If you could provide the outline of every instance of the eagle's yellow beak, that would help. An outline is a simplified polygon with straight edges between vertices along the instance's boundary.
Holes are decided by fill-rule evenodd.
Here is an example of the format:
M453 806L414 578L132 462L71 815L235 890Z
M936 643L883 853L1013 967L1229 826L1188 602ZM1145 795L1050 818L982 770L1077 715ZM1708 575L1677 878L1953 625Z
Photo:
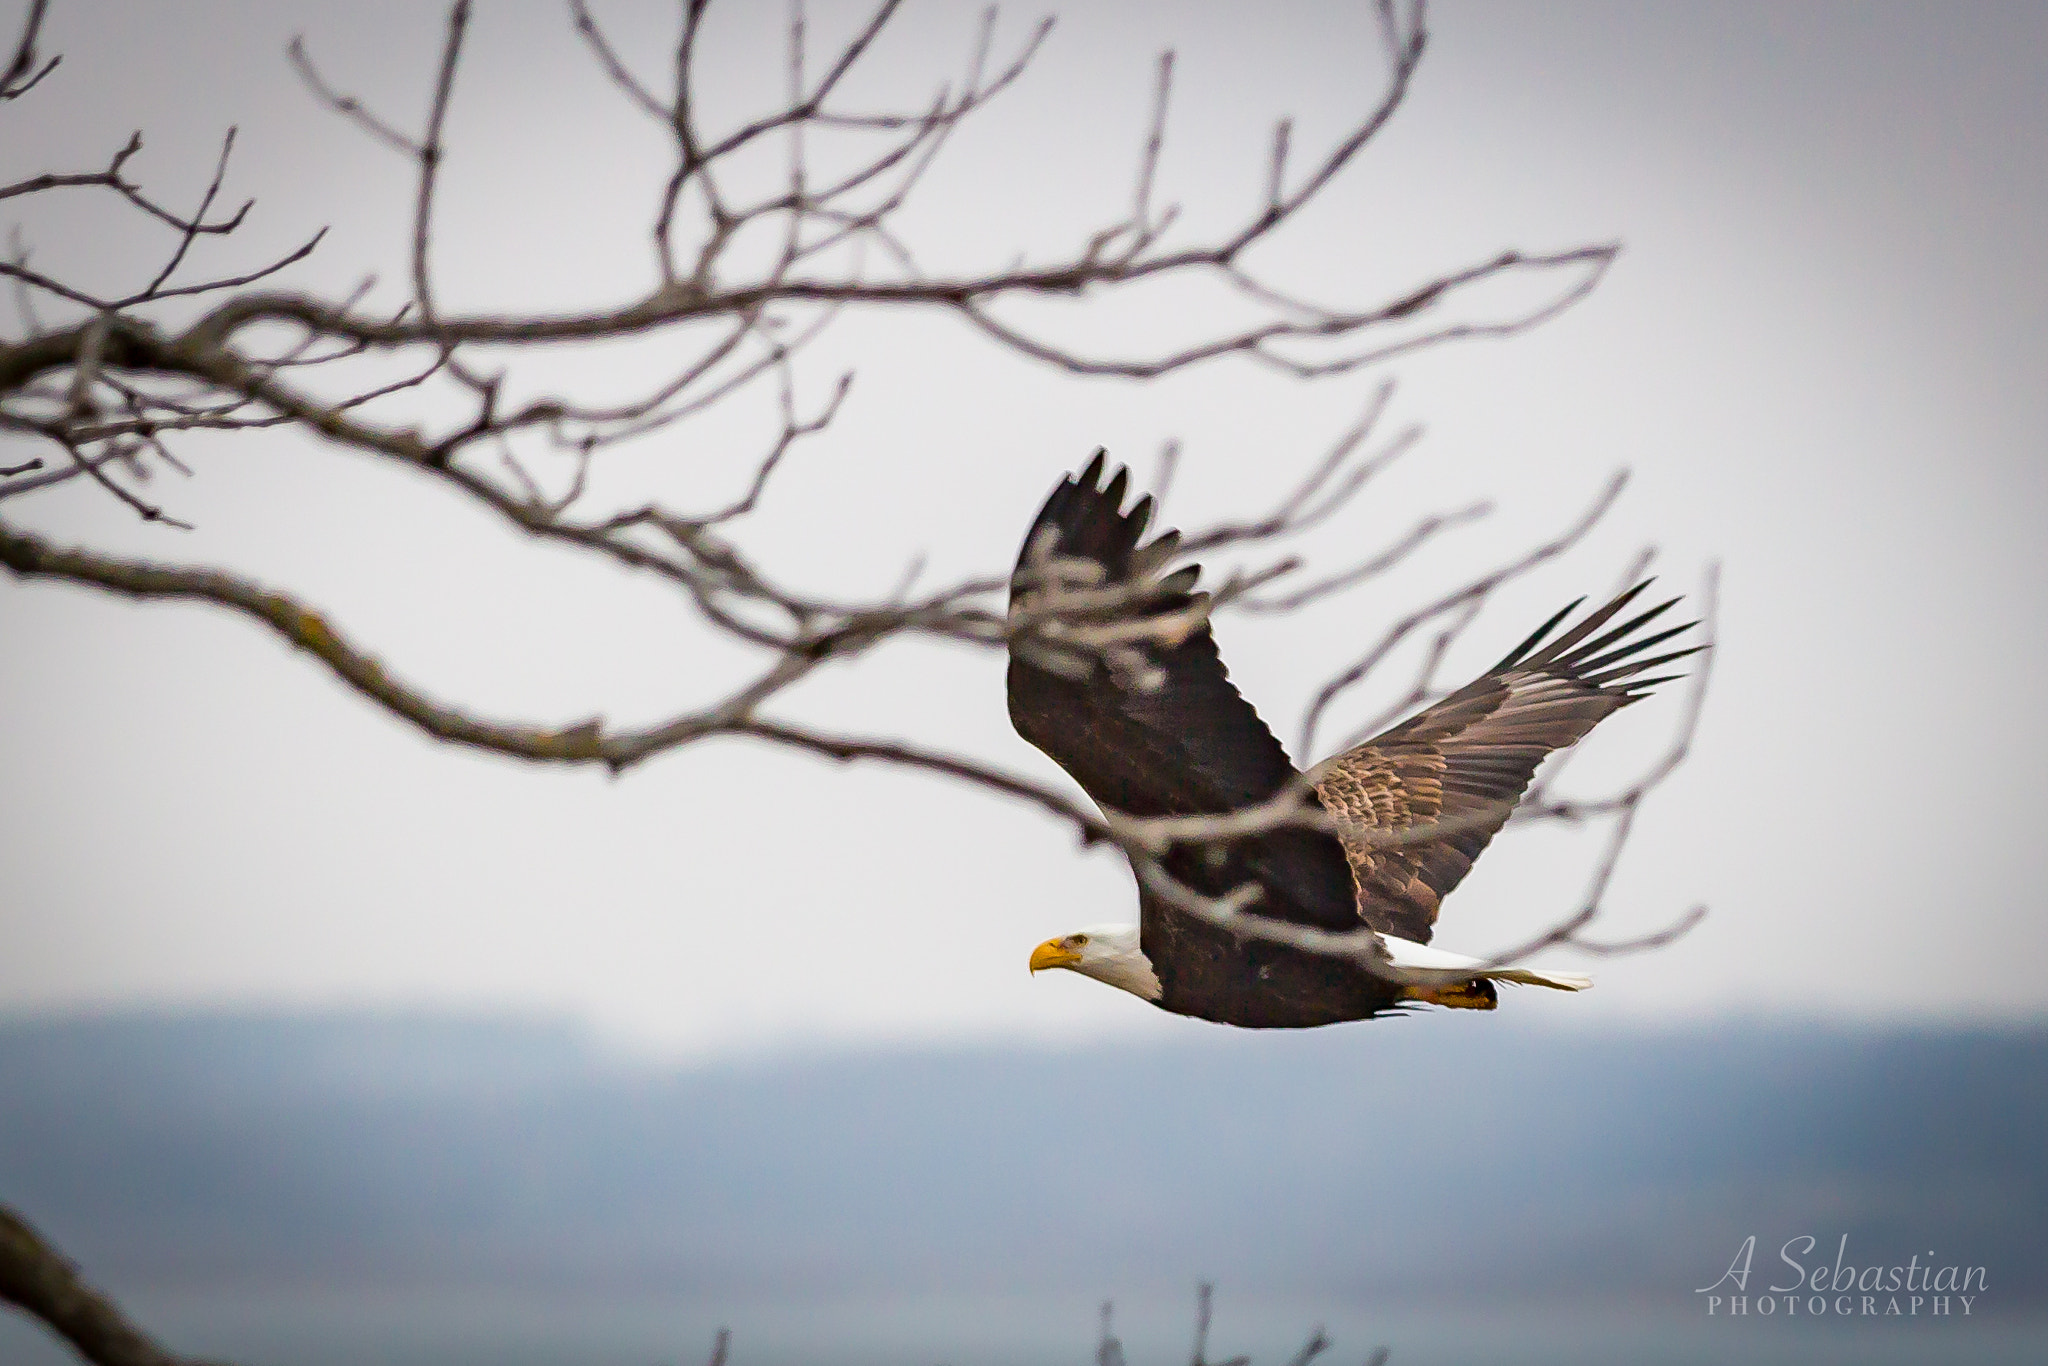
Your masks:
M1053 939L1042 943L1033 950L1029 963L1030 971L1035 974L1039 970L1071 966L1080 962L1083 956L1059 939Z

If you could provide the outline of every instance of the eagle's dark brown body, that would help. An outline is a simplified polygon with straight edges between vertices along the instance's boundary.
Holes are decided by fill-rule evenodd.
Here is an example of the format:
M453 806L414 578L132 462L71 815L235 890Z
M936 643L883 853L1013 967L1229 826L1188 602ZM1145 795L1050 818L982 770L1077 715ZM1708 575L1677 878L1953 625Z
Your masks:
M1252 881L1261 889L1257 913L1336 932L1370 927L1419 944L1430 940L1439 905L1498 830L1546 754L1577 741L1603 717L1646 694L1643 673L1690 650L1644 659L1644 651L1685 627L1638 634L1669 602L1600 633L1642 590L1639 584L1551 641L1546 639L1572 609L1560 613L1486 675L1393 729L1318 768L1312 797L1338 818L1345 835L1289 827L1215 849L1177 848L1167 869L1192 890L1218 897ZM1262 803L1301 778L1281 745L1229 680L1194 589L1196 571L1164 572L1179 538L1169 530L1145 544L1150 497L1125 510L1126 471L1102 485L1103 457L1056 488L1027 535L1012 593L1013 610L1030 611L1056 569L1081 567L1063 581L1125 588L1114 610L1125 622L1158 622L1118 656L1013 647L1008 674L1009 711L1019 733L1065 768L1100 806L1138 816L1219 814ZM1141 889L1141 946L1161 984L1160 1007L1173 1012L1247 1027L1303 1027L1371 1017L1402 1006L1403 988L1348 963L1213 926ZM1435 821L1448 827L1441 837L1387 849L1371 836ZM1492 983L1475 982L1473 1003L1492 1002Z

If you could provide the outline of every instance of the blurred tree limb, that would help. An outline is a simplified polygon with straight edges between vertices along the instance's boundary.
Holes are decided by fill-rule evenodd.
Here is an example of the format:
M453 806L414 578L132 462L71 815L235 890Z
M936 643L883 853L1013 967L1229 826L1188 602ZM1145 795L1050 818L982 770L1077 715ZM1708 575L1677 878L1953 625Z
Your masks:
M99 1366L205 1366L200 1362L171 1354L125 1317L115 1304L83 1281L76 1267L50 1246L28 1222L6 1206L0 1206L0 1301L10 1302L38 1319L68 1341L84 1359Z

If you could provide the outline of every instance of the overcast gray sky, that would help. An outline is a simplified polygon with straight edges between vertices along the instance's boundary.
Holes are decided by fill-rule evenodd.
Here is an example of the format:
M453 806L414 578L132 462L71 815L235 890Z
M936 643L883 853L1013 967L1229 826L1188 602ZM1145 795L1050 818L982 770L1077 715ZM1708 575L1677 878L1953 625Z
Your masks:
M1328 671L1424 595L1550 532L1624 464L1636 477L1601 533L1504 599L1476 629L1458 667L1478 670L1562 600L1605 589L1646 542L1677 586L1724 563L1724 642L1696 757L1651 808L1614 892L1613 933L1650 929L1697 900L1713 908L1704 927L1669 951L1597 964L1590 996L1517 993L1504 1006L1524 1018L1599 1023L1735 1012L1881 1018L2038 1016L2048 1001L2034 800L2048 745L2040 701L2048 335L2048 10L2040 6L1442 4L1415 94L1390 130L1271 258L1337 300L1370 299L1474 256L1620 239L1626 251L1597 295L1542 331L1399 361L1393 420L1429 429L1409 461L1311 547L1333 557L1387 540L1419 516L1490 495L1501 511L1367 593L1295 619L1226 621L1218 632L1235 677L1284 735ZM258 631L221 613L0 582L0 1007L356 1002L565 1008L659 1047L694 1052L881 1037L1088 1036L1200 1029L1068 974L1028 980L1023 959L1043 936L1134 912L1123 864L1020 807L907 774L842 769L740 743L686 751L614 781L433 746ZM197 532L148 528L87 487L8 504L9 516L61 536L171 560L214 559L306 594L422 687L510 717L647 719L689 702L706 644L657 590L533 549L405 477L281 440L203 449L197 478L153 487ZM1003 569L1044 490L1098 444L1146 469L1164 436L1188 447L1169 515L1190 524L1259 508L1356 413L1378 376L1306 389L1225 364L1150 387L1071 381L923 324L845 328L816 364L862 371L839 426L796 457L748 542L819 585L884 588L920 550L940 576ZM49 45L67 56L47 85L8 110L0 179L102 160L136 126L150 138L138 168L166 192L194 193L226 124L242 129L233 189L259 198L245 257L333 224L305 281L334 288L393 262L409 220L406 168L308 100L281 55L300 30L333 77L410 122L424 105L440 20L431 6L60 4ZM1068 11L1032 74L949 152L913 225L941 261L1061 241L1122 206L1156 50L1182 53L1164 191L1216 222L1255 196L1270 120L1294 115L1303 147L1337 132L1380 88L1364 7L1117 4ZM632 297L646 282L641 233L661 156L547 5L481 4L456 106L439 241L447 298L543 309ZM948 742L1040 774L1052 768L1007 730L996 657L922 649L806 694L806 714ZM1500 841L1444 913L1439 942L1484 952L1569 910L1594 845L1521 834ZM146 242L85 197L23 216L47 266L117 274ZM957 65L974 9L912 2L870 79L919 92ZM679 502L715 504L745 475L702 433L644 477ZM1594 738L1583 778L1628 771L1663 740L1676 697L1633 708ZM612 6L622 43L655 63L671 21L664 6ZM731 18L720 50L765 60L748 18ZM715 78L743 90L753 69L736 54Z

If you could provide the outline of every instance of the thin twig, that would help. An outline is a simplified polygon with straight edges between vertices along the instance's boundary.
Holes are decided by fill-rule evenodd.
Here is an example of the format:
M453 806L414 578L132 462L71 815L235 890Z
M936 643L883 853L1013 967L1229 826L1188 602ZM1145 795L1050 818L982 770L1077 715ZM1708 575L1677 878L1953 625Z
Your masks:
M58 66L62 59L61 55L53 56L38 69L36 44L47 9L47 0L31 0L22 33L13 55L4 71L0 71L0 100L11 101L29 92Z
M455 0L449 11L446 38L425 133L417 151L419 170L412 240L412 264L415 298L423 324L431 327L436 320L429 274L429 249L434 195L444 151L442 137L469 14L469 0Z

